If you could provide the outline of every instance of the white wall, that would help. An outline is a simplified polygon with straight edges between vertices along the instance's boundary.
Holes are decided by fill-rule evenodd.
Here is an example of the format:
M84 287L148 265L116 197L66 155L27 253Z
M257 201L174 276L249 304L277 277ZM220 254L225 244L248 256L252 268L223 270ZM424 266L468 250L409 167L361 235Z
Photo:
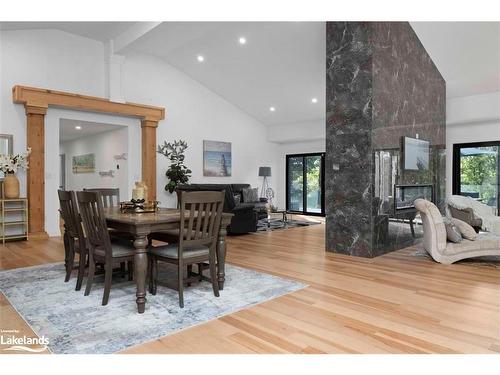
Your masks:
M113 130L60 143L60 153L65 155L66 190L83 190L83 188L120 188L120 199L127 199L128 191L128 160L116 160L113 156L128 152L128 131L126 126L121 129ZM91 173L74 173L72 169L72 157L80 155L89 154L92 153L95 155L95 172ZM114 172L114 176L100 176L98 172L111 170ZM119 164L119 169L115 168Z
M103 96L104 88L103 43L59 31L53 30L28 30L10 31L2 30L0 37L2 52L0 56L0 109L0 115L1 133L14 134L14 153L20 153L26 149L26 118L23 106L12 102L12 88L15 84L66 91L70 91L88 95ZM26 195L25 173L20 173L21 193Z
M500 92L496 92L488 94L447 99L447 120L446 137L447 159L446 173L447 183L447 196L452 195L452 174L453 144L464 143L488 141L500 141Z
M295 143L317 141L326 141L326 128L324 119L319 119L315 121L294 123L290 124L286 124L270 126L267 133L268 141L278 143Z
M262 124L202 85L163 61L152 56L140 55L133 55L126 58L123 71L125 96L128 101L164 106L166 110L166 119L161 122L157 130L157 143L179 139L186 140L188 144L185 163L193 172L190 182L221 183L249 183L253 186L259 187L261 183L258 173L259 166L268 166L275 167L275 156L273 144L267 141L267 128ZM232 143L232 177L203 177L203 140L227 141ZM164 156L158 154L157 165L157 183L158 199L164 205L171 206L175 205L175 198L163 189L168 180L164 176L169 163Z

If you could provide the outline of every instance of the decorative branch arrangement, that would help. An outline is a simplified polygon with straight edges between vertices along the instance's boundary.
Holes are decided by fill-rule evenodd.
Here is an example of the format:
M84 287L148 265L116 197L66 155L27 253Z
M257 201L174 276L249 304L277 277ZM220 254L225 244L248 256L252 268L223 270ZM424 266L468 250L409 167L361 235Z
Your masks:
M166 177L170 180L165 187L166 191L173 193L178 185L187 183L193 172L184 165L184 161L185 157L184 153L188 146L186 141L178 140L171 142L164 141L163 145L158 145L157 152L163 155L172 162L166 172Z

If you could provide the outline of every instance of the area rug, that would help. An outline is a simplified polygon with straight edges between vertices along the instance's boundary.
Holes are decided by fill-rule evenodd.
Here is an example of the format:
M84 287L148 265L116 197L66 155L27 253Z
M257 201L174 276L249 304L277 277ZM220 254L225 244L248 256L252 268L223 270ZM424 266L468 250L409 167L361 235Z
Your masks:
M262 219L258 221L257 226L257 231L263 231L283 229L287 229L297 227L301 227L319 224L322 224L319 222L310 221L302 220L288 220L285 226L283 219L272 218L268 224L268 219Z
M178 304L178 295L176 291L160 285L155 296L148 294L145 314L137 314L135 299L135 284L118 275L114 276L109 302L107 306L102 306L103 282L102 276L95 278L90 296L84 296L83 291L74 291L76 280L74 275L68 283L63 282L65 272L63 263L0 271L0 289L18 312L39 336L44 336L49 339L48 348L55 353L87 354L96 353L113 353L214 319L304 288L304 284L263 273L226 264L226 282L219 298L215 297L210 283L205 281L186 288L184 294L185 306L182 310ZM176 279L175 267L161 264L159 280Z

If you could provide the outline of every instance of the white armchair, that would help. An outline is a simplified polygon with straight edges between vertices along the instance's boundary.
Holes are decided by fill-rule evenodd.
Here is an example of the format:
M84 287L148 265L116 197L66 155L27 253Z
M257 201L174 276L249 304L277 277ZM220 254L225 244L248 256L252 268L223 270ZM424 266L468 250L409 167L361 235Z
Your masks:
M424 236L423 243L424 248L432 257L436 261L445 264L450 264L462 259L481 256L500 256L500 236L490 233L480 233L475 241L464 239L458 243L447 242L447 237L445 225L440 211L432 202L422 199L416 199L415 206L419 212L422 220Z

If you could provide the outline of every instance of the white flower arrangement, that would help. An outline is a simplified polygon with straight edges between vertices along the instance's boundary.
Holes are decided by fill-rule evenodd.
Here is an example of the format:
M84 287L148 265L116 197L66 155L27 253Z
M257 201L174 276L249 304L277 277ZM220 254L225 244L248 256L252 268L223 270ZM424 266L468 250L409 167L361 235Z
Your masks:
M19 170L28 169L28 158L31 152L31 148L28 148L26 152L21 154L12 155L6 154L0 154L0 170L5 173L15 173Z

